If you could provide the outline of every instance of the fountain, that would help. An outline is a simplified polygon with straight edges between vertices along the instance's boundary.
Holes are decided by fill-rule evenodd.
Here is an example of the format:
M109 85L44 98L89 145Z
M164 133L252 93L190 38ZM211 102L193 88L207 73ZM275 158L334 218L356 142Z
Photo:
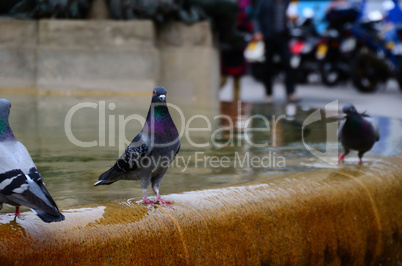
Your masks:
M175 208L142 206L140 184L134 181L120 181L108 187L92 187L97 178L119 155L120 142L132 138L141 127L140 120L126 120L132 113L145 117L149 99L138 97L84 97L35 96L11 94L6 96L13 104L10 122L16 137L25 144L42 175L48 189L66 218L64 222L45 224L26 208L22 208L24 217L16 217L0 213L0 262L4 265L19 263L42 264L74 263L143 264L354 264L376 264L395 265L400 263L402 206L400 202L402 186L400 121L379 117L383 138L366 157L364 165L357 165L358 158L351 154L343 166L326 164L311 154L301 142L301 129L306 142L316 149L323 149L325 138L322 133L324 125L337 120L332 118L312 124L306 129L302 129L302 122L313 110L298 110L278 121L274 132L272 123L270 130L251 132L243 130L247 123L254 128L263 128L265 118L287 112L284 107L249 103L222 103L218 109L213 105L200 107L183 106L173 101L185 113L184 124L177 111L170 109L178 127L207 128L206 119L190 119L193 115L201 113L214 122L211 131L221 129L212 140L209 130L190 133L192 143L209 145L195 149L186 136L182 137L182 149L163 180L161 189L164 199L171 201ZM71 115L71 135L83 143L97 143L92 147L78 147L66 135L66 114L79 103L89 103L93 106L80 109ZM211 161L215 155L221 163L223 158L228 158L229 163L213 167ZM253 164L245 157L260 158L260 165ZM13 207L5 206L2 212L12 212ZM285 167L278 162L281 157L285 158ZM256 149L248 141L263 146ZM105 125L101 125L99 117L105 118ZM207 168L202 165L208 156ZM213 140L222 146L211 145ZM114 122L114 131L109 130ZM333 162L338 158L334 153Z

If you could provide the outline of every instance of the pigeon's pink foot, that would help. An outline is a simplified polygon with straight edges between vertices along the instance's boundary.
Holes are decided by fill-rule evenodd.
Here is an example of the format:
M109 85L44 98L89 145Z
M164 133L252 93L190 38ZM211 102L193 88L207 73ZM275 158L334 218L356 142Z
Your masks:
M161 197L157 197L159 198L155 201L158 203L160 203L158 204L162 206L164 205L169 207L175 209L171 204L172 203L168 201L164 201Z
M148 205L148 204L152 206L155 206L155 202L149 200L148 198L144 197L143 202L144 205Z
M11 214L7 214L11 216L12 215L18 217L22 217L26 215L20 214L19 209L21 207L18 206L17 205L16 210L14 214L9 213Z
M24 217L25 215L18 213L19 214L13 213L8 213L4 215L11 216L20 217Z
M359 165L362 165L363 163L362 159L359 160Z
M344 161L345 154L341 154L339 157L338 162L339 163Z

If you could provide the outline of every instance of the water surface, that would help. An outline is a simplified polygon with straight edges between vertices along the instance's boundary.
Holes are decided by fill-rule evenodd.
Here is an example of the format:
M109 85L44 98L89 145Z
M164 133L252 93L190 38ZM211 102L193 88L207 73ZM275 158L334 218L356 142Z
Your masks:
M161 194L176 193L245 183L257 179L259 175L272 174L273 178L296 171L308 171L319 168L338 167L319 159L306 149L305 144L321 152L326 152L327 125L338 121L337 112L328 117L322 112L322 119L303 128L304 119L315 111L294 106L282 106L248 103L222 102L217 106L187 106L182 103L173 103L182 110L183 116L175 109L171 107L171 113L180 131L190 127L202 129L190 131L181 138L182 146L179 154L162 181ZM16 137L27 147L49 190L59 207L63 209L87 204L126 200L130 198L142 198L139 181L120 181L108 186L92 187L101 173L111 167L120 155L119 149L126 146L123 140L130 140L138 134L142 127L140 119L126 120L129 116L146 118L150 100L146 98L115 97L117 98L40 96L24 95L2 95L12 102L10 123ZM402 138L402 122L384 117L375 117L381 126L381 139L364 158L367 165L390 156L401 156ZM68 138L66 119L71 114L71 134L82 143L92 147L80 147ZM358 164L357 153L351 153L346 159L346 165ZM336 164L338 153L328 154L331 158L330 163ZM82 107L72 113L72 108L78 104ZM12 207L5 207L5 211L13 211ZM153 191L149 189L148 194L153 196Z

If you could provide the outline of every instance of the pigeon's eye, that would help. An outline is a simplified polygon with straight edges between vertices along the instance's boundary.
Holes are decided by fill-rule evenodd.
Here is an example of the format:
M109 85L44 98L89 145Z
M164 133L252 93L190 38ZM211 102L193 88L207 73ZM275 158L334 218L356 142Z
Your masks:
M156 95L156 91L153 91L153 94Z

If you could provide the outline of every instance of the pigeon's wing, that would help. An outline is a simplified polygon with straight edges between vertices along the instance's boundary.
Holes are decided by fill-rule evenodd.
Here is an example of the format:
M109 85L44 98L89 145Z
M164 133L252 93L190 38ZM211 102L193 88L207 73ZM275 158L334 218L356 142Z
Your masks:
M21 169L14 169L7 172L0 174L0 193L8 202L13 203L19 205L23 205L28 207L32 209L36 209L57 216L59 214L58 210L53 207L53 200L50 201L39 185L28 175L24 174ZM48 193L46 189L47 195Z
M151 141L148 137L141 133L140 132L133 140L122 155L117 161L115 165L117 168L123 172L133 171L139 167L141 163L141 160L147 156L149 156L152 151L152 145Z
M380 137L379 127L376 121L371 117L367 115L366 116L365 114L364 119L369 122L372 127L372 128L374 131L376 137L376 141L377 141L381 138Z
M340 122L337 133L338 137L338 140L342 140L341 139L342 130L346 121L346 118L342 118L344 119Z
M152 144L150 139L146 135L141 132L136 136L130 144L122 155L110 169L103 173L99 177L99 181L94 184L95 186L102 185L106 185L111 184L116 181L123 175L128 172L134 171L139 168L143 159L150 155L152 151Z

